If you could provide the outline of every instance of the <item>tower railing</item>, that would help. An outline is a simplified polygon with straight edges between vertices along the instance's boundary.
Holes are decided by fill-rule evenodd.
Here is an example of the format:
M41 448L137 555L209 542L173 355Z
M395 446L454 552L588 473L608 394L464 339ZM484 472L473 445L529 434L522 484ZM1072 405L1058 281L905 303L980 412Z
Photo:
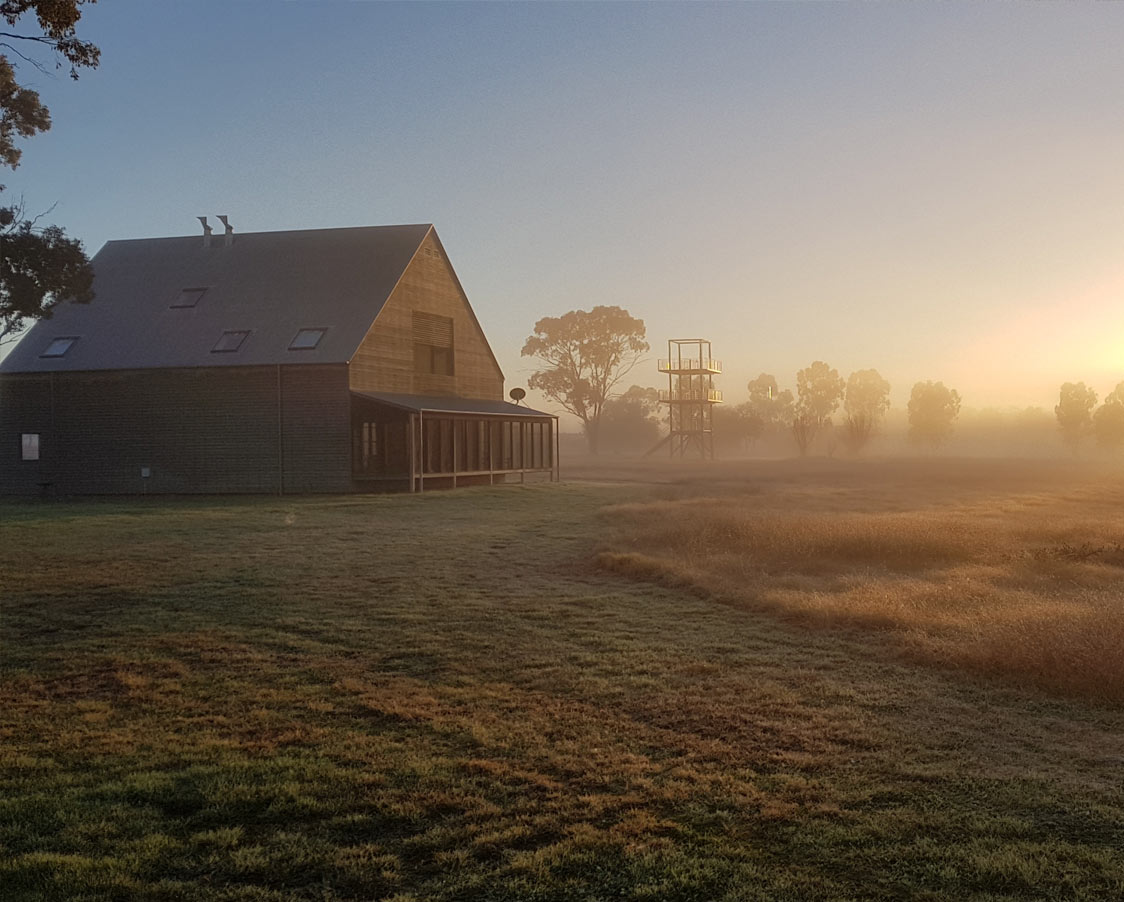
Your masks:
M661 358L658 362L658 371L662 373L703 373L722 374L722 361L708 358Z
M723 402L722 391L717 389L660 389L659 394L659 400L666 403L676 402L717 403Z

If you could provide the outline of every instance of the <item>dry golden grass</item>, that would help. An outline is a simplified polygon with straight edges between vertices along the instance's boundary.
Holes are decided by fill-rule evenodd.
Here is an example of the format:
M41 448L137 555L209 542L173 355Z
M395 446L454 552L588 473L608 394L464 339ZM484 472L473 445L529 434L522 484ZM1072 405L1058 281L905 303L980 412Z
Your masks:
M666 497L614 506L606 512L615 534L597 561L609 570L703 591L729 602L772 610L811 624L848 624L893 632L910 654L928 661L1016 678L1042 687L1120 702L1124 697L1124 543L1124 474L1069 465L926 461L876 464L809 463L808 480L793 479L792 463L747 464L718 466L709 482L696 466L686 481L658 492Z

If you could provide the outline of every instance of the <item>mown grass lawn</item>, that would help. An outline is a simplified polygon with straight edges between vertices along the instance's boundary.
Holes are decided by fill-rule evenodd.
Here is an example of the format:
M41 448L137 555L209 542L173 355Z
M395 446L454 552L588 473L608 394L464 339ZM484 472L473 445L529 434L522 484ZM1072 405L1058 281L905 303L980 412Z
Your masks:
M0 893L5 899L416 900L1114 899L1124 897L1124 711L1005 682L912 663L889 638L841 626L820 630L605 572L593 564L607 528L602 508L649 499L649 486L576 484L478 489L422 496L16 504L0 505L2 684L0 697Z

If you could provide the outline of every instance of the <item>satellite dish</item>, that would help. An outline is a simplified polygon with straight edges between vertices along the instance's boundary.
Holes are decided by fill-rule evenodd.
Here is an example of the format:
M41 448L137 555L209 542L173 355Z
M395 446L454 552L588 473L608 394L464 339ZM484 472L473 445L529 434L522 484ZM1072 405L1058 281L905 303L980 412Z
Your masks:
M517 404L526 397L525 389L518 387L510 389L509 395L512 400Z

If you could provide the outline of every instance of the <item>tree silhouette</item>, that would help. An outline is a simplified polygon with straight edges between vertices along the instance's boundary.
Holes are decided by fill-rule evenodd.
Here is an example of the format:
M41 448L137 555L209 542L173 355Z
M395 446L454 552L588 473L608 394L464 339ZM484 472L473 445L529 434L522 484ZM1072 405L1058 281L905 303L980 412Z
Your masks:
M776 378L770 374L763 373L746 383L750 399L736 408L745 421L744 436L752 442L766 435L788 427L792 423L794 401L792 393L789 389L779 390Z
M798 446L801 456L805 456L813 441L825 422L838 407L843 396L846 384L835 369L821 361L815 361L808 367L797 372L797 396L792 423L792 432Z
M889 398L890 384L874 369L854 371L848 378L845 392L844 409L846 416L844 422L846 444L850 451L857 454L865 447L890 406Z
M528 384L581 419L591 454L599 451L599 430L604 407L620 380L637 364L648 349L643 321L617 306L598 306L589 311L570 311L562 316L539 319L521 351L522 356L536 357L547 366L531 375Z
M923 383L919 382L914 385L908 405L909 433L910 439L919 444L926 444L935 449L946 440L952 431L954 422L959 414L961 402L958 392L948 388L941 382L928 381Z
M1118 451L1124 444L1124 382L1120 382L1105 398L1100 408L1098 408L1092 418L1094 431L1098 445L1110 451Z
M39 226L39 217L27 217L22 201L0 207L0 343L13 339L28 319L49 317L52 308L61 301L89 302L92 298L92 269L79 241L68 238L58 226ZM96 68L100 54L98 47L77 37L76 30L84 0L3 0L0 4L0 17L11 27L16 29L23 14L34 11L38 34L21 31L0 31L0 69L0 164L15 170L23 153L16 145L17 138L28 138L51 128L51 119L37 92L19 84L11 57L41 73L48 71L43 63L28 54L45 47L55 55L55 69L69 64L69 75L77 80L80 68Z
M1060 387L1059 402L1054 409L1063 440L1076 455L1081 441L1092 429L1092 412L1098 399L1094 390L1087 387L1083 382L1073 383L1066 382Z
M605 403L602 415L599 438L600 448L612 451L648 451L659 439L660 414L659 394L656 389L632 384L627 391Z

